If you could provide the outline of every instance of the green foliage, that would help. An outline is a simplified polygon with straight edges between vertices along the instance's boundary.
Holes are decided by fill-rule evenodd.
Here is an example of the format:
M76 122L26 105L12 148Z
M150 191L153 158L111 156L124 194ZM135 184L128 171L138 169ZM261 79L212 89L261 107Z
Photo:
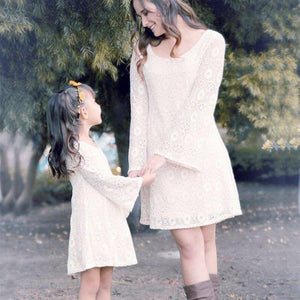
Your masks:
M62 179L58 180L52 177L50 173L46 172L39 175L37 179L33 195L33 205L36 206L46 204L55 204L63 202L70 201L72 193L71 183L66 179Z
M273 139L278 139L281 137L290 140L297 135L299 106L298 97L299 77L297 74L297 60L287 51L281 51L277 49L273 49L258 54L252 53L248 54L243 50L236 52L230 52L227 57L227 62L224 81L223 82L223 90L219 104L221 109L227 106L227 101L233 101L239 113L246 117L252 123L254 127L264 132ZM221 120L226 124L228 117L221 114Z
M29 19L26 15L24 8L24 1L6 1L8 0L2 2L1 6L0 15L0 35L7 34L12 34L16 35L21 36L25 33L33 30L33 25Z
M0 41L2 47L0 53L0 75L1 107L6 108L0 112L1 126L13 131L18 128L22 130L25 135L34 133L41 134L45 131L45 105L51 94L67 84L70 79L82 80L96 86L95 79L101 79L106 73L115 80L118 78L118 66L128 59L131 51L129 43L132 23L128 22L129 18L128 7L129 1L50 1L40 1L34 2L29 0L19 1L5 0L0 3L0 21Z
M104 113L106 127L120 132L127 131L129 114L128 98L129 88L128 83L124 84L128 70L124 67L128 62L131 51L129 42L133 25L130 20L129 5L131 0L80 0L76 1L66 0L42 1L22 0L2 0L0 4L0 106L0 129L5 127L13 131L20 130L31 139L45 134L45 105L50 95L65 85L71 79L84 81L101 90L100 94L107 109ZM216 113L217 120L221 122L237 140L244 140L251 135L265 135L267 139L276 140L283 139L298 145L299 132L297 132L299 115L299 87L300 35L300 19L298 1L292 0L285 1L269 0L256 1L252 0L203 1L189 0L203 24L224 34L228 44L224 77ZM127 121L115 123L117 99L122 103L122 114L120 118ZM116 88L120 89L119 93L114 92Z
M249 181L277 181L281 179L286 182L297 183L300 164L299 156L300 152L294 150L274 151L270 153L257 147L241 147L234 145L229 145L228 149L230 156L236 180Z
M240 141L245 139L252 134L265 134L267 138L276 141L281 138L288 142L300 143L299 136L299 87L300 37L298 33L300 29L300 19L298 1L293 0L285 1L273 0L253 1L230 0L232 1L218 1L218 5L212 3L211 8L214 13L216 27L224 34L228 44L224 77L217 113L218 120ZM204 1L205 4L211 1Z

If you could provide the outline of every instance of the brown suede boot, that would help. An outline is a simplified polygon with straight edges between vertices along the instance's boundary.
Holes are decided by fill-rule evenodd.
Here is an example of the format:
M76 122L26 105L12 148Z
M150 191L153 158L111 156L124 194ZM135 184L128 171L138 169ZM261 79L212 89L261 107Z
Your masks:
M219 298L219 291L220 281L221 279L219 275L217 274L209 274L211 282L212 282L214 292L215 296L215 300L218 300Z
M192 285L186 286L184 286L184 290L187 298L187 300L213 300L215 299L214 296L213 286L211 280L206 280L208 281L203 281Z

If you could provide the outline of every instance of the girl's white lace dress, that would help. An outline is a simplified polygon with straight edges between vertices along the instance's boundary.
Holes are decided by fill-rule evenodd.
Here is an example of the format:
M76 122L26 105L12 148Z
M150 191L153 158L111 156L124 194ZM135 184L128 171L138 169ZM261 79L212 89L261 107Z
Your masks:
M71 201L72 209L70 224L69 251L68 252L68 275L81 272L94 267L113 266L124 266L136 264L137 262L131 235L126 219L132 209L137 198L142 184L142 178L131 178L113 175L106 157L100 148L97 148L85 142L79 141L79 151L83 157L81 164L76 168L77 161L68 157L67 162L67 167L76 171L70 177L72 188L72 197Z
M158 154L166 158L167 162L157 173L155 182L141 191L141 223L146 224L155 229L166 229L187 228L216 223L228 218L242 214L236 185L228 152L219 134L214 117L214 112L218 96L218 92L223 74L225 43L223 36L218 32L208 29L203 34L194 46L179 58L163 58L156 55L149 44L147 50L147 60L143 67L144 81L138 75L136 65L136 54L132 55L130 72L131 92L131 114L129 160L129 170L140 170L153 154Z

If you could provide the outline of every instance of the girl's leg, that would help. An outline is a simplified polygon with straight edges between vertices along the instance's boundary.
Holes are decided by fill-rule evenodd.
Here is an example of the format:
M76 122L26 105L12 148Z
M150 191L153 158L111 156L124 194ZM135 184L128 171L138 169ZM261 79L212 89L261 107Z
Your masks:
M211 224L213 225L202 226L201 228L202 234L204 241L205 261L208 273L211 274L217 274L218 270L217 265L217 258L216 241L215 236L216 228L216 224Z
M95 300L98 291L100 286L100 268L93 268L82 272L81 274L81 278L79 294L79 300Z
M100 270L100 275L101 273L100 280L100 287L98 291L96 300L110 300L111 298L111 289L112 281L113 267L101 267Z
M194 228L170 230L174 238L180 253L181 264L182 270L183 280L185 285L192 285L200 282L209 280L209 277L205 261L205 257L204 240L201 229L198 227Z

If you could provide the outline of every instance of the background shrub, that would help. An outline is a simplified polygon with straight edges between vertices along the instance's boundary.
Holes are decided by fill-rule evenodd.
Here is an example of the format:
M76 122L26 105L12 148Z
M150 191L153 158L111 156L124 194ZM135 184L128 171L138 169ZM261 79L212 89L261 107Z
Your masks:
M232 165L236 179L242 181L257 181L285 183L297 184L300 165L300 151L292 150L281 150L269 152L261 149L241 147L234 145L229 145L227 146L231 159Z
M66 179L62 179L58 180L52 177L52 176L49 172L39 173L37 178L33 195L33 204L34 206L46 204L55 204L63 202L70 201L72 193L72 188L70 182Z

